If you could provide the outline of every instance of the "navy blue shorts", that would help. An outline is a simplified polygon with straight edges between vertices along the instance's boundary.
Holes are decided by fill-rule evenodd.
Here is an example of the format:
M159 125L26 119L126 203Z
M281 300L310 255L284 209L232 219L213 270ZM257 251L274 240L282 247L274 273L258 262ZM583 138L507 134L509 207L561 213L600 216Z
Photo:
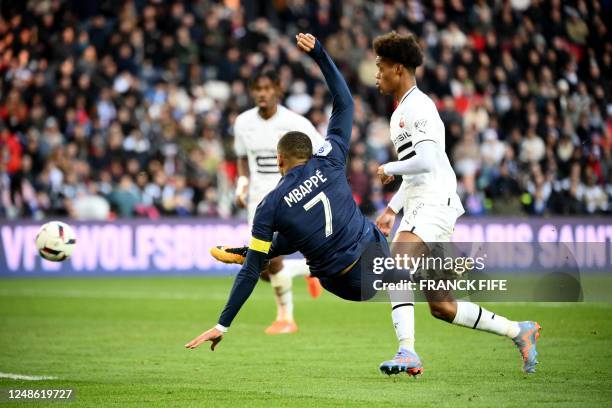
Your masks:
M371 273L371 260L375 257L390 257L390 249L385 236L374 226L372 226L373 233L372 242L365 250L361 257L349 271L344 274L319 278L321 285L328 291L343 299L353 301L363 301L371 299L376 293L373 283L374 279L379 277Z

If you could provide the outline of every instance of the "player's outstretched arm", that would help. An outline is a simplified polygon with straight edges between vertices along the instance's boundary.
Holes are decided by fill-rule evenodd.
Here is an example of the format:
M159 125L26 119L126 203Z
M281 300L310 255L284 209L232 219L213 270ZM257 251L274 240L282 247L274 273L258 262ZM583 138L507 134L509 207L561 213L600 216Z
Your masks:
M433 163L435 163L435 147L434 142L428 140L419 142L415 147L415 155L408 160L402 160L388 163L379 167L377 173L383 184L393 179L395 175L415 175L433 171ZM406 190L402 181L402 185L396 193L385 210L376 218L376 226L388 237L395 221L395 217L405 201Z
M414 175L431 172L433 170L436 159L435 148L435 142L429 140L425 140L416 143L414 149L414 156L409 159L386 163L385 165L379 167L378 172L378 176L410 175Z
M354 110L354 104L352 96L348 87L342 75L330 57L316 38L310 34L305 34L301 33L296 36L297 46L303 51L312 57L319 66L324 76L329 89L332 95L332 113L327 133L329 137L335 136L347 153L352 130L352 126Z
M247 253L246 260L236 278L227 303L222 313L216 326L203 333L184 346L187 348L193 349L207 341L212 341L211 350L213 350L221 339L235 317L252 292L258 280L260 271L266 259L266 253L258 251L250 248Z
M395 222L396 216L403 207L406 200L406 192L405 181L402 181L402 184L398 190L394 195L388 204L388 205L377 217L375 221L376 225L385 236L389 236Z

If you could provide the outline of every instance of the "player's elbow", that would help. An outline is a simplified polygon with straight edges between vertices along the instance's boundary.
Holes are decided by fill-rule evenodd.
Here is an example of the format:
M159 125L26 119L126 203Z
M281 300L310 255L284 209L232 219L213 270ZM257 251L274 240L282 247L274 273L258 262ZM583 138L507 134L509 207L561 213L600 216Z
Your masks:
M418 159L419 169L421 173L433 172L436 160L434 141L424 141L417 144L415 148L415 152Z
M352 122L354 117L355 107L354 103L352 98L349 98L349 100L346 104L342 110L343 112L343 116L347 118L348 120L350 117L350 123L352 127Z
M421 163L421 172L424 173L428 173L433 171L434 170L433 159L431 158L425 158Z
M416 163L415 162L411 172L407 172L406 174L421 174L433 172L434 168L434 159L425 155L421 155Z
M352 115L354 114L355 108L355 104L353 99L350 93L348 95L348 100L346 103L346 108L348 112Z
M338 103L334 105L335 110L343 115L350 115L350 117L353 117L355 109L355 105L350 93L346 96L342 97L338 99Z

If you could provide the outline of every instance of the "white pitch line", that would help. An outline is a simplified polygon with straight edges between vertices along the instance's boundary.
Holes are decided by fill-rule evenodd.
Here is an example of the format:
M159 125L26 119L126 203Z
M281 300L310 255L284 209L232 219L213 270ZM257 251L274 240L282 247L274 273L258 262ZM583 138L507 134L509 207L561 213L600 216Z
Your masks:
M9 373L6 373L0 372L0 378L5 378L17 380L37 381L46 380L51 380L58 379L58 377L50 376L32 376Z

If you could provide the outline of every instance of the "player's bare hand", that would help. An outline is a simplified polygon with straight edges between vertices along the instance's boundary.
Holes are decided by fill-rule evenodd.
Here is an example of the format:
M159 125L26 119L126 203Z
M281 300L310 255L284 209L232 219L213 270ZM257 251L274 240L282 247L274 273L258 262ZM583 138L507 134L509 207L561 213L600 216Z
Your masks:
M304 34L305 33L299 33L296 37L296 41L298 48L299 48L303 51L308 53L314 49L316 41L316 39L313 35L308 33Z
M217 344L223 339L223 333L219 330L217 328L213 327L200 335L185 345L185 347L191 349L195 349L203 343L207 341L211 341L211 345L210 347L213 352Z
M377 174L380 179L381 183L384 185L388 184L393 181L395 177L393 175L389 175L385 174L384 169L384 165L382 165L378 167Z
M246 193L244 194L240 194L236 195L235 201L238 208L246 208L247 206L247 197Z
M247 208L247 201L249 186L249 178L244 175L240 175L236 182L235 201L236 205L240 208ZM244 162L244 159L239 159L239 168L241 162Z
M385 236L389 236L393 227L396 218L396 214L391 208L387 207L376 219L376 225L379 229Z

